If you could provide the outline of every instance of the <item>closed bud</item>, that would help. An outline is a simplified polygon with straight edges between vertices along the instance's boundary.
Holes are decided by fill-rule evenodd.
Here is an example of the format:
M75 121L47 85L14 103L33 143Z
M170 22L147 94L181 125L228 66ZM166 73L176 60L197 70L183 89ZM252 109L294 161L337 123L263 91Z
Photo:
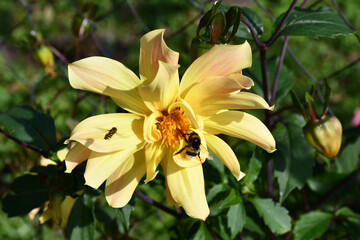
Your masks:
M52 68L54 64L54 56L52 50L47 46L43 44L40 47L34 51L33 55L36 61L40 63L45 69L45 71L53 76L55 75L55 73Z
M322 119L316 122L309 121L305 126L303 130L305 137L310 144L312 146L319 152L329 158L331 158L337 155L340 149L342 138L342 126L340 122L336 116L327 116Z

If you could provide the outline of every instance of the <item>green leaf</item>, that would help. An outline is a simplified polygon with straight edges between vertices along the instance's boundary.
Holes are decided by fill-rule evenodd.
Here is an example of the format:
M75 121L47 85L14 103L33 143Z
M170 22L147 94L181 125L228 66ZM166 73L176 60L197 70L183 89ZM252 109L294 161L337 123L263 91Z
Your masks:
M344 224L348 232L348 234L352 240L360 240L360 220L352 218L351 218L344 220Z
M254 182L257 178L262 166L262 164L257 155L256 151L254 151L250 160L248 168L246 172L246 175L243 180L246 184L250 184Z
M2 201L3 205L3 211L7 213L9 217L23 215L29 213L33 209L41 206L45 202L49 199L49 189L44 185L40 182L40 178L35 175L26 174L20 177L16 178L11 186L10 191L5 197Z
M335 214L340 217L347 218L352 218L356 219L360 221L360 214L358 214L354 212L348 207L342 207L338 209Z
M227 225L231 232L231 237L234 239L237 234L242 231L246 221L246 212L244 206L242 202L239 202L239 203L230 207L227 214Z
M194 240L203 240L212 239L212 237L206 226L204 222L202 222L201 221L200 226L193 239Z
M256 233L262 237L266 236L265 235L264 231L262 229L253 219L248 216L246 218L246 224L245 222L244 228L252 232Z
M56 135L55 127L53 119L47 115L32 108L28 106L15 106L8 110L0 113L0 128L5 131L12 136L19 140L32 146L49 155L51 155L51 152L57 150L57 146Z
M315 211L317 212L310 212L303 215L301 217L295 224L294 232L295 240L309 240L321 237L326 231L328 229L330 222L332 218L332 214L328 213L321 212Z
M337 166L339 172L344 173L350 173L354 171L359 168L360 158L360 136L355 142L347 145L346 146L335 159L335 162Z
M210 214L211 216L215 216L217 215L223 210L230 207L231 206L240 202L242 200L241 199L236 193L234 189L231 189L230 194L228 191L219 193L211 202L210 207Z
M249 22L250 22L254 29L257 37L261 37L262 34L264 30L263 24L260 17L255 12L248 8L241 8L241 12L242 16L241 17L245 19ZM241 23L235 35L236 36L243 39L249 40L253 40L253 38L247 27L244 23Z
M94 239L95 225L94 210L95 202L98 194L95 194L91 191L87 191L81 196L79 198L75 203L71 211L66 228L66 234L69 239L80 240L89 240Z
M255 198L253 199L249 199L249 200L253 205L258 213L263 219L265 223L271 230L273 232L277 234L283 234L291 230L291 219L286 208L282 207L279 203L275 203L272 199L267 199Z
M283 123L279 123L273 134L277 144L277 151L273 154L274 158L274 176L277 177L279 186L280 203L283 202L293 189L298 188L300 189L305 184L307 179L311 177L314 163L314 150L306 141L303 135L302 128L305 124L303 117L297 114L291 114L282 120Z
M323 37L332 37L342 35L349 35L355 33L343 20L340 16L336 14L333 10L327 7L320 7L318 10L314 10L295 8L282 28L280 35L283 36L289 35L294 36ZM282 13L276 20L273 27L274 31L278 26L286 13Z
M323 173L315 176L307 180L307 183L310 189L315 192L320 194L324 194L336 186L344 179L349 175L343 173L329 172L325 172Z
M130 219L131 213L134 209L134 206L130 205L132 204L128 204L122 208L118 209L117 208L117 212L120 216L121 220L124 225L127 231L128 229L129 231L130 223Z

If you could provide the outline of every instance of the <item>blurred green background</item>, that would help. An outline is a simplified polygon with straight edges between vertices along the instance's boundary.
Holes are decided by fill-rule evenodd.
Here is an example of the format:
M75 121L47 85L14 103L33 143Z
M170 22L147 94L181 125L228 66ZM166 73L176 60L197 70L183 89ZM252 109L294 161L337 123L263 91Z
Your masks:
M67 81L67 66L56 55L53 69L57 75L52 76L46 72L44 68L33 56L36 49L32 43L31 32L41 33L43 40L59 51L69 62L89 56L97 55L110 57L123 63L134 72L138 74L139 39L146 31L166 27L165 40L169 47L180 53L180 75L190 65L189 48L191 41L195 36L198 20L202 13L211 7L212 2L208 1L153 0L143 1L135 0L123 1L117 0L91 1L71 0L57 1L41 0L27 1L1 0L0 8L0 111L5 111L15 105L29 104L44 111L55 119L55 124L58 131L58 139L68 136L74 123L94 114L119 111L111 101L94 94L85 93L75 112L73 106L78 97L78 92L72 89ZM290 37L289 46L304 68L317 80L322 80L360 59L360 48L358 39L354 36L347 37L342 36L331 39L322 38ZM350 125L355 109L360 107L360 63L355 65L328 79L333 91L331 108L343 124L345 131ZM18 145L0 134L0 197L4 194L15 177L27 172L40 159L38 155ZM29 221L28 217L8 218L0 209L0 239L25 239L53 237L53 239L63 239L61 232L51 231L47 228L39 233L38 228L39 224L35 221ZM260 16L264 24L264 33L261 39L266 41L272 33L272 21L259 6L259 2L274 18L286 11L292 1L282 0L265 1L235 0L222 2L228 5L237 5L250 8ZM165 219L163 222L152 219L157 214L149 214L159 210L152 208L133 216L142 224L136 224L133 228L133 236L141 236L145 233L150 234L148 239L169 238L163 230L169 216L161 213ZM310 89L312 82L290 56L286 54L284 63L293 73L296 80L293 89L301 96ZM360 30L360 2L356 0L338 1L339 6L356 30ZM83 19L80 14L88 14L92 24L88 26L82 39L78 43L78 31ZM282 45L280 38L267 53L267 57L278 56ZM314 8L324 5L334 8L331 0L325 1L309 1L308 6L316 4ZM259 58L256 46L252 42L255 66ZM245 162L252 153L248 150L242 157ZM153 199L164 201L164 196L154 194ZM234 43L241 43L243 39L235 39ZM290 96L284 100L290 106ZM152 232L146 232L151 226ZM142 218L151 215L151 218Z

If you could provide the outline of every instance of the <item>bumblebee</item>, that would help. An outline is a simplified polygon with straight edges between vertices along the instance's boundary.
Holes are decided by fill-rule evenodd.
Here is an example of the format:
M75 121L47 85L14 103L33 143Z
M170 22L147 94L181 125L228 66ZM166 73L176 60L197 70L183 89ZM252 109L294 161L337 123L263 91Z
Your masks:
M105 140L109 140L117 131L117 129L118 128L114 127L112 128L108 131L109 132L105 134L104 138Z
M185 153L187 159L191 159L195 157L198 157L201 162L201 158L200 154L205 153L205 156L209 156L209 154L205 148L201 144L201 139L199 135L195 132L191 132L190 134L185 134L181 133L184 137L185 142L187 143L184 147L174 154L174 156L178 154Z

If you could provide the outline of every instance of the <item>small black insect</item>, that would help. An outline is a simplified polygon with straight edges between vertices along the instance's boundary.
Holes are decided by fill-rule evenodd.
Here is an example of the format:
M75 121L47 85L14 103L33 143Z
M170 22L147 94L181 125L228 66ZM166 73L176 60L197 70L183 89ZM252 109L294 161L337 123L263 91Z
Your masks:
M105 134L104 138L105 140L109 140L117 131L117 129L118 128L114 127L112 128L108 131L109 132Z
M202 159L200 157L201 149L200 151L201 141L200 137L196 132L192 132L189 134L182 134L184 137L185 142L188 143L188 144L181 149L176 153L173 155L176 155L182 153L184 150L186 154L186 156L189 159L196 157L196 156L200 158L198 159Z

